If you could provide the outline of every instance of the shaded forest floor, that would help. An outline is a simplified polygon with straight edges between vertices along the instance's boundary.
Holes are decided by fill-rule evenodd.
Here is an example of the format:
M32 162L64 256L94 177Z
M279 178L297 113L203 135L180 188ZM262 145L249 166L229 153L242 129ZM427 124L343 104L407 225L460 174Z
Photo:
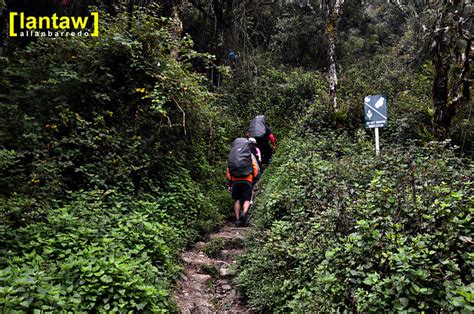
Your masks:
M236 228L230 223L225 223L218 232L208 235L205 242L197 242L192 249L183 253L181 257L184 265L183 271L175 296L181 313L251 313L244 301L238 293L233 280L235 275L236 257L244 252L244 238L249 228Z

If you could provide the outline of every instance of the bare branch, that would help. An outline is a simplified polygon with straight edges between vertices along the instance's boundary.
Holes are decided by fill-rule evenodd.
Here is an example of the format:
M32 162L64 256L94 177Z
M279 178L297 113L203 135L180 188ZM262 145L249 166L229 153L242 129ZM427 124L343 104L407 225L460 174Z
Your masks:
M410 15L408 13L399 2L392 3L394 6L396 8L404 15L406 19L410 18Z
M182 107L179 104L175 99L176 98L172 97L171 98L173 101L177 106L182 113L183 118L182 122L183 130L184 128L184 133L185 137L187 135L186 126L186 114Z
M167 119L168 127L172 128L173 126L173 125L168 115L165 115Z

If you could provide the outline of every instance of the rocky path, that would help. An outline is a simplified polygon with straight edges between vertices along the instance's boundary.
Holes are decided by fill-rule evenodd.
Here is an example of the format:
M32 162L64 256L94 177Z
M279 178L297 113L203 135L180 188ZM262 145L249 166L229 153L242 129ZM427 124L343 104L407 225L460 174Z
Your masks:
M236 257L244 252L244 245L243 240L248 228L236 228L232 224L228 223L221 227L219 232L209 235L206 242L199 242L195 244L193 249L182 254L184 269L175 297L181 313L252 313L248 308L237 292L233 279L235 274L235 269Z

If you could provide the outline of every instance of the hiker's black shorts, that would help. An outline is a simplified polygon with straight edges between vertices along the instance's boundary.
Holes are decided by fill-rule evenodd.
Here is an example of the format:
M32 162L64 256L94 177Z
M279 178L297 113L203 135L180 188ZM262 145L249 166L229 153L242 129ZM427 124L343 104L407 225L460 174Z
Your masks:
M246 201L250 201L252 196L252 185L250 182L246 181L237 181L232 184L232 199L236 200L240 200L242 202Z

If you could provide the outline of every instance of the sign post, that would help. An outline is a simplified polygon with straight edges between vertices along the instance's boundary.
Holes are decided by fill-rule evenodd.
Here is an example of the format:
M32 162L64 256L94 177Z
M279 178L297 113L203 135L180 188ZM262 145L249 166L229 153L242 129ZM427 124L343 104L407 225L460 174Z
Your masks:
M366 96L364 100L365 120L365 128L375 128L375 136L376 156L379 157L380 156L379 133L379 128L382 127L382 128L387 127L387 111L386 98L381 95L377 95L373 96Z
M379 157L380 155L379 137L379 128L375 128L375 135L376 151L376 156Z

